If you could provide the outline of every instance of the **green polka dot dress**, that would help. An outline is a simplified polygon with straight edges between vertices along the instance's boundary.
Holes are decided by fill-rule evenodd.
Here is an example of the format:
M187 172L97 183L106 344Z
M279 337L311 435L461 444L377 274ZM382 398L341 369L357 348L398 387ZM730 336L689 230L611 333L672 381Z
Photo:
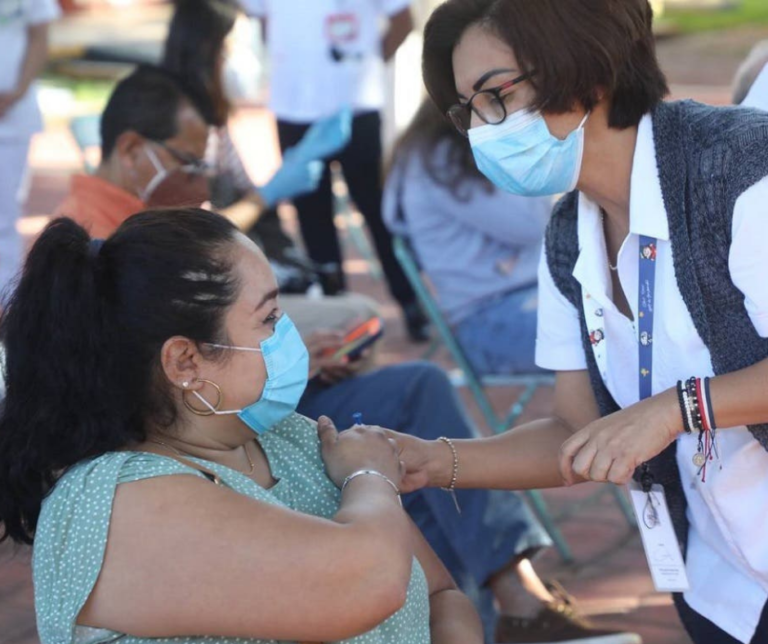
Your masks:
M209 637L141 638L111 631L76 626L75 621L95 585L103 563L115 490L119 484L163 476L201 474L174 459L143 452L116 452L78 464L64 475L44 502L35 539L33 555L33 571L38 629L42 644L105 644L113 641L125 644L277 644L274 640ZM340 492L325 474L314 423L298 415L293 415L258 439L267 455L273 475L279 482L267 491L239 472L208 461L197 461L221 477L223 484L248 497L316 516L330 518L337 512L340 502ZM415 559L405 607L373 630L344 642L350 644L430 644L428 586L423 570Z

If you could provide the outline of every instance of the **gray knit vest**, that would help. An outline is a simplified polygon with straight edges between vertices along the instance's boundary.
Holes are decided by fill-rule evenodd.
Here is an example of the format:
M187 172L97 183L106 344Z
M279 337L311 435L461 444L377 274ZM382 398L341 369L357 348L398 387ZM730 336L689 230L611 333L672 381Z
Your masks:
M758 335L746 311L743 295L731 280L728 263L731 240L733 210L737 199L749 188L768 175L768 113L736 108L715 108L690 101L659 104L652 114L659 175L670 231L676 277L681 294L698 332L711 354L714 372L718 375L741 370L768 357L768 341ZM578 192L571 192L558 203L546 234L548 265L558 289L579 311L583 344L592 385L602 416L618 411L618 406L602 381L591 347L582 301L581 286L572 274L579 252L577 228ZM664 485L677 536L684 550L687 544L686 502L676 462L676 442L649 463L655 481ZM768 451L768 424L749 427L755 439Z

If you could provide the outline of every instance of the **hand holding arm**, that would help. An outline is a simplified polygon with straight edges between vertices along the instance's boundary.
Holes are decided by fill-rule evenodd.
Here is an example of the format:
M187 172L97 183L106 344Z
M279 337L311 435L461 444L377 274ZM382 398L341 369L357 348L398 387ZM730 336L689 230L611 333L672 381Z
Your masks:
M553 416L517 427L501 435L490 438L454 441L459 460L457 487L519 490L558 487L564 484L558 462L561 446L579 429L598 419L599 415L587 372L559 372L556 378L554 412ZM443 442L422 440L392 432L392 437L397 441L406 470L401 489L406 492L423 487L445 487L449 485L453 469L453 454Z
M560 465L564 480L570 484L578 477L621 484L628 482L635 468L657 455L676 439L684 430L676 391L671 389L590 424L566 442L561 453ZM768 422L768 407L765 394L768 384L768 358L748 368L711 379L710 383L714 413L718 428L737 427Z

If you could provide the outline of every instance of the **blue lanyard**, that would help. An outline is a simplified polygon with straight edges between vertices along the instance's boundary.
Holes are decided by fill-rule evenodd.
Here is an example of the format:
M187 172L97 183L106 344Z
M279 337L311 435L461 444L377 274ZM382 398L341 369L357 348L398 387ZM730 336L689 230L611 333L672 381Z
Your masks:
M645 236L640 236L639 241L638 329L639 365L639 395L640 401L652 396L653 348L653 331L655 312L655 287L657 239Z
M653 348L653 332L655 313L655 288L657 239L641 235L639 239L638 302L638 332L639 370L639 399L643 400L652 396ZM646 462L641 467L641 483L643 491L648 495L648 501L645 512L650 512L652 521L655 515L655 511L650 493L654 480Z

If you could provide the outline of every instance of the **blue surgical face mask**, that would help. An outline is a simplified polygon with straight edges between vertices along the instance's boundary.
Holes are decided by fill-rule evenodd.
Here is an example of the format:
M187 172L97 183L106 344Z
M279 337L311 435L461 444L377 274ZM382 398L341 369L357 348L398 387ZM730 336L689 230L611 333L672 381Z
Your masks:
M282 421L295 411L307 385L309 368L309 355L305 345L296 327L287 315L283 314L277 323L272 335L260 343L259 348L252 348L213 344L207 346L232 350L258 352L262 354L266 366L267 378L260 400L242 409L221 411L217 410L197 392L192 393L215 415L228 415L235 414L258 435L266 432Z
M538 112L523 110L511 114L499 125L486 125L470 129L468 133L474 157L478 168L493 184L505 191L521 196L548 196L571 191L576 187L580 174L584 145L584 125L589 115L585 116L578 128L564 140L559 140L551 134L542 115Z

